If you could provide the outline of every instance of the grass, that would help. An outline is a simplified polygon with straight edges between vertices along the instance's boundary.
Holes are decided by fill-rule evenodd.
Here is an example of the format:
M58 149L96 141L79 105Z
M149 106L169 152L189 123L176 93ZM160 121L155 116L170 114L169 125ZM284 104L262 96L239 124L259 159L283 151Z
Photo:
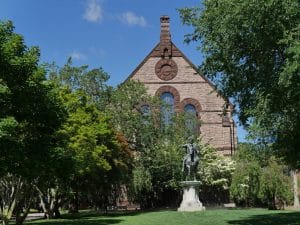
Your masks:
M262 209L240 209L229 210L223 209L209 210L209 209L203 212L187 212L167 211L145 212L123 213L119 213L108 215L108 216L90 213L84 213L73 215L64 214L62 219L50 220L39 220L28 222L25 224L36 225L111 225L168 225L242 225L300 225L300 212L290 211L273 211Z

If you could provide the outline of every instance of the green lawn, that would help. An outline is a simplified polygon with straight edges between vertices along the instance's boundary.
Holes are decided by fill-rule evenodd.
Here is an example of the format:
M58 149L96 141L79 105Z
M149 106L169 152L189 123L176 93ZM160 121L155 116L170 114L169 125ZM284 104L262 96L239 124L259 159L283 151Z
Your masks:
M189 213L185 212L167 211L145 212L114 214L108 216L86 213L75 215L64 215L62 219L52 220L41 220L28 222L25 224L36 225L107 225L111 224L122 225L300 225L300 212L286 211L272 211L261 209L249 209L235 210L217 209L215 210L209 210L202 212L193 212Z

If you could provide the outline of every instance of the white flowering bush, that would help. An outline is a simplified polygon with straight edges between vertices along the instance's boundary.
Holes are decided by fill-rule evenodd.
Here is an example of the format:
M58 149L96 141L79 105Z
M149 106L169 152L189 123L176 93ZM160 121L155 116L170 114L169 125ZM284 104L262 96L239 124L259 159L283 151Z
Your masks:
M201 140L199 140L200 154L200 158L201 158L198 172L199 178L203 185L208 186L218 186L224 189L228 189L230 185L232 175L235 170L235 161L230 157L228 157L218 154L217 150L206 144L202 144Z

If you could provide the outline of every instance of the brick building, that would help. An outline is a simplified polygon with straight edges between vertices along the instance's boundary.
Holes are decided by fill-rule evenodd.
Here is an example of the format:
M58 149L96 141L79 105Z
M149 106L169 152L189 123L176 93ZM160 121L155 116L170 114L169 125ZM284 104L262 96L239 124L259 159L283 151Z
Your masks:
M146 85L149 95L157 95L171 104L173 108L174 112L187 111L194 113L197 119L201 121L201 126L197 127L197 134L201 135L204 141L210 144L219 150L221 154L230 155L234 152L237 144L236 133L236 128L232 116L233 106L227 100L220 96L214 85L206 78L197 72L196 68L190 60L172 43L170 31L170 20L168 16L163 16L160 18L161 26L160 41L131 74L128 79L138 80Z

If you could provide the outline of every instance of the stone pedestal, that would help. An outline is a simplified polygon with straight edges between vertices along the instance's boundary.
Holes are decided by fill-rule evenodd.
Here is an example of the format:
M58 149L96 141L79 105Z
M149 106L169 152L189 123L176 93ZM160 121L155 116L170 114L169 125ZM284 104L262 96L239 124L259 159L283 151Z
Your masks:
M198 190L197 190L200 183L199 181L183 181L181 183L183 187L183 198L179 208L178 207L178 211L200 211L205 210L205 208L202 204L199 199L198 192Z

